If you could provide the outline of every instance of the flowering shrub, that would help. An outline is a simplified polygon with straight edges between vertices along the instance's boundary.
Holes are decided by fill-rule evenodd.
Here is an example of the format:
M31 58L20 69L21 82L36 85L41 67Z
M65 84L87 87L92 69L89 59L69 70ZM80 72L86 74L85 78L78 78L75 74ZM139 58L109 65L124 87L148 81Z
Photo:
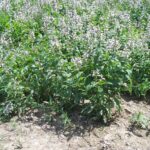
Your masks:
M108 1L91 0L85 1L79 0L77 1L57 0L46 1L32 0L1 1L0 20L0 85L0 94L1 98L0 107L0 114L3 116L10 116L13 114L24 113L27 109L45 105L51 110L61 114L67 114L77 109L81 114L106 121L111 118L112 113L111 109L121 110L120 103L120 93L128 91L137 95L141 95L145 96L150 90L150 81L149 77L150 67L149 43L148 38L149 34L149 1L118 1L114 0ZM141 51L137 53L134 49L140 49Z

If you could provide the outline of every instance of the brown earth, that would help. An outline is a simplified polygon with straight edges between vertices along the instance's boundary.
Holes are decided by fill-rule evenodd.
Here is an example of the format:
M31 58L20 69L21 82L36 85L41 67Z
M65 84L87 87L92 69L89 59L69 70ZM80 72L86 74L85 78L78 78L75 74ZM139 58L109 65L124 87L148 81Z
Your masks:
M138 129L130 130L131 123L130 122L130 117L136 112L143 112L145 116L150 117L150 105L146 104L142 102L138 102L130 100L122 100L122 106L123 110L119 116L112 122L108 126L100 125L100 123L92 123L86 120L86 121L78 119L72 126L67 128L62 128L57 121L57 125L55 124L49 124L45 122L43 124L41 121L41 116L38 116L31 114L21 121L19 121L15 116L10 122L6 123L0 123L0 150L15 150L19 149L24 150L150 150L150 130Z

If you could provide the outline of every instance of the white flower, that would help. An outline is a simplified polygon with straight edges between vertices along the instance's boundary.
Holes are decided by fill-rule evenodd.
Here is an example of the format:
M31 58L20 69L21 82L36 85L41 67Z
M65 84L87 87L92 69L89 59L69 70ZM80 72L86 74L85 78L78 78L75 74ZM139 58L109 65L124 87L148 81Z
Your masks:
M110 39L107 41L106 48L109 49L115 49L113 48L118 49L120 46L119 41L115 39Z
M75 65L79 66L83 65L81 64L83 63L81 58L79 57L75 57L71 59L71 63L72 61Z
M126 12L122 12L119 14L119 18L124 21L128 21L129 23L130 19L130 14Z
M8 115L13 111L14 107L12 103L10 101L8 104L7 103L4 109L3 112L5 115Z
M104 76L102 75L98 69L97 70L93 70L92 76L94 77L98 77L102 80L105 80Z

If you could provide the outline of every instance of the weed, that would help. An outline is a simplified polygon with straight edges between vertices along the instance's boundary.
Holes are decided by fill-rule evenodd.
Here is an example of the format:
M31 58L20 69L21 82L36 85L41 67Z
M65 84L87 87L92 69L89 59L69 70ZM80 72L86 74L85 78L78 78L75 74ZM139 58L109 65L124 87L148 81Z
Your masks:
M133 114L131 118L131 122L134 127L141 128L145 129L148 128L149 122L150 121L143 113L139 112L134 114Z

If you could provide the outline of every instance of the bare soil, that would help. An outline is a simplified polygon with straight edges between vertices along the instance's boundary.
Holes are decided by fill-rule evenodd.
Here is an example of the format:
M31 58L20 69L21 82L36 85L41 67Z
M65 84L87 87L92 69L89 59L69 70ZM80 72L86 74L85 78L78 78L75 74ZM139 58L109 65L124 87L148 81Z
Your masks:
M137 102L133 100L127 100L122 99L122 106L123 110L120 115L116 117L116 119L109 124L104 126L99 123L94 123L87 120L80 119L76 119L75 123L71 127L65 128L61 127L60 123L58 122L54 124L50 124L47 122L42 122L41 120L42 116L33 114L31 114L20 120L15 116L10 122L0 124L0 150L15 150L19 149L24 150L150 150L150 130L137 129L131 130L130 125L131 127L130 119L133 113L138 112L142 112L148 117L150 117L150 105L143 102Z

